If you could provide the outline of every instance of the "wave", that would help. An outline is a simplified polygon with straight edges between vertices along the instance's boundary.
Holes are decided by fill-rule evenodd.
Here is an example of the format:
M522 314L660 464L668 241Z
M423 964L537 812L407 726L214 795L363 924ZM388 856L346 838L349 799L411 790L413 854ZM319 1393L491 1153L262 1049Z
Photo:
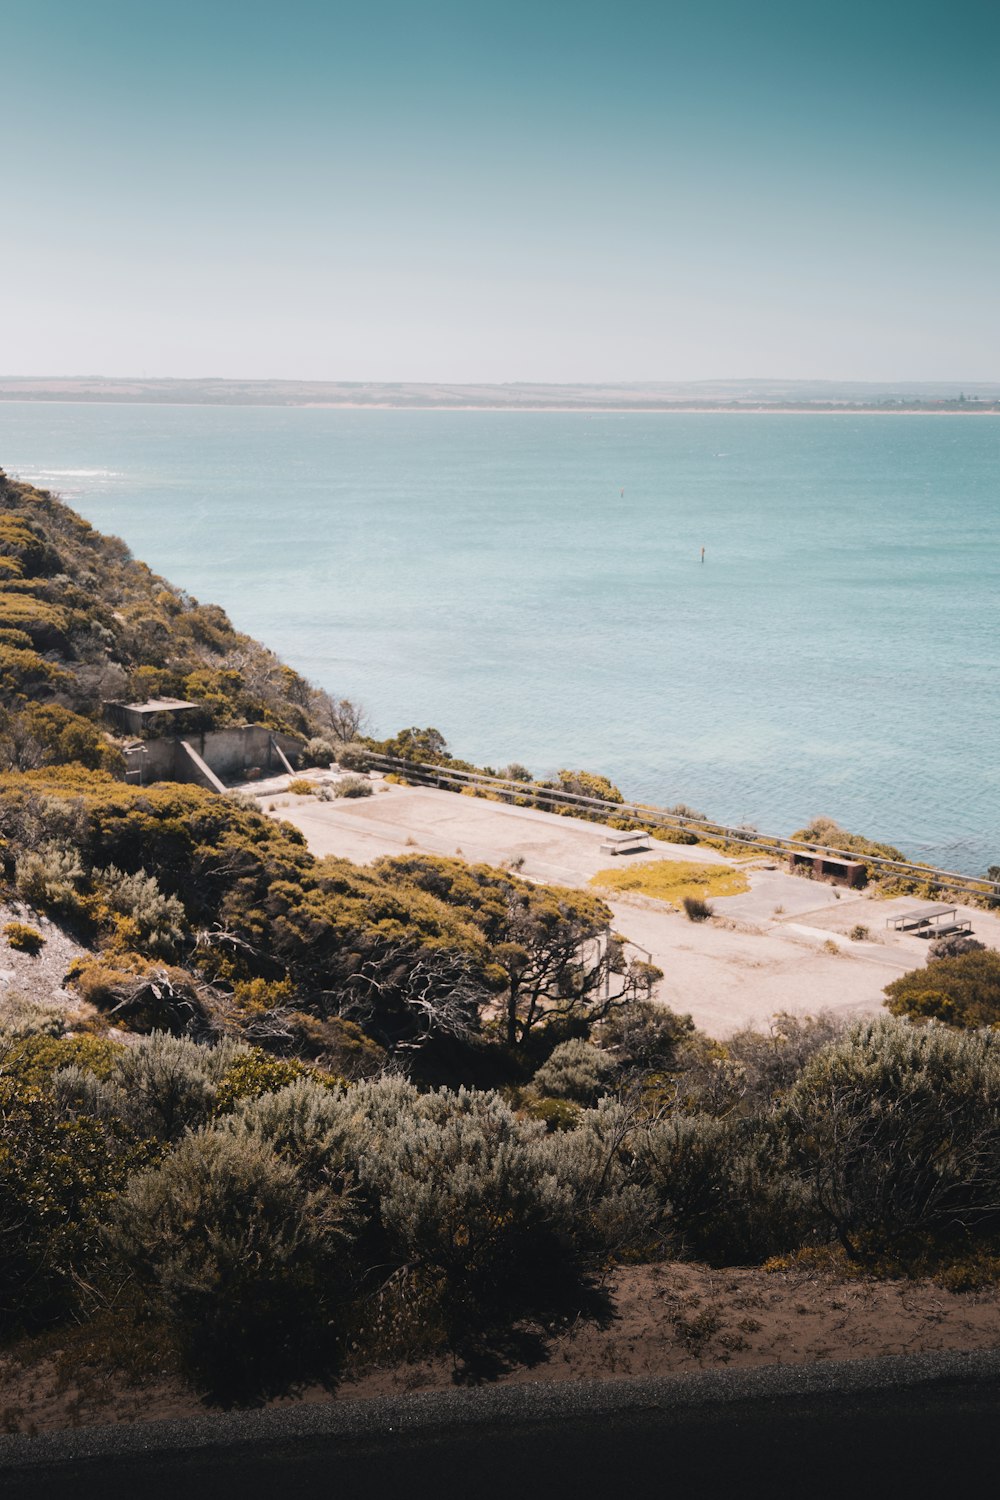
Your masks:
M45 469L21 472L18 477L33 482L55 479L108 479L121 477L120 472L106 469Z

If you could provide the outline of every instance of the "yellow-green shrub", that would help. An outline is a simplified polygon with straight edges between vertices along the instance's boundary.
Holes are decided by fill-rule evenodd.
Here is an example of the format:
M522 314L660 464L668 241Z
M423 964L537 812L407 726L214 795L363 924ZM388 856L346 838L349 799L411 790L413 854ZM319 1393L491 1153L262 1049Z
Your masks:
M44 945L46 940L44 936L38 929L20 921L12 921L3 926L3 935L9 947L17 951L24 952L33 956L38 954Z

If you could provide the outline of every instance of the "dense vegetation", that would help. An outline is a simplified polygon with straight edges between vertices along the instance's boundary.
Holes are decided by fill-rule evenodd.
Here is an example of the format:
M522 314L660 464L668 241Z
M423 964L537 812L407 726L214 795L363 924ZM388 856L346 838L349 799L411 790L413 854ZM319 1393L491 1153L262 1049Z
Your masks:
M919 1020L932 1019L954 1026L968 1028L1000 1026L1000 954L966 938L959 952L933 957L926 965L901 976L886 987L887 1005L894 1014L908 1016Z
M1000 1233L1000 1041L994 1033L913 1027L889 1018L836 1034L827 1024L784 1022L769 1038L747 1033L720 1050L670 1013L639 1004L617 1013L597 1042L566 1041L534 1078L558 1109L533 1113L523 1091L421 1089L393 1074L351 1084L231 1041L206 1046L158 1033L127 1046L90 1036L53 1036L54 1018L25 1011L0 1034L0 1324L7 1337L64 1320L155 1324L178 1363L200 1385L229 1395L283 1389L291 1380L331 1375L346 1361L441 1347L467 1354L521 1319L548 1321L580 1306L587 1277L612 1257L692 1257L718 1264L755 1262L834 1243L854 1262L875 1267L958 1263L966 1280Z

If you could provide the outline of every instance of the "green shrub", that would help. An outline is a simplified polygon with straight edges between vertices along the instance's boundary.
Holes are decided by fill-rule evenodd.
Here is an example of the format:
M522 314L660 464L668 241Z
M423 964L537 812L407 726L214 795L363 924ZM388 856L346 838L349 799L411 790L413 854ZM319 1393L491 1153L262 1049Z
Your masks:
M0 646L12 647L18 650L32 651L32 639L24 630L8 627L0 627Z
M3 1075L18 1084L48 1088L63 1069L83 1068L97 1078L105 1078L113 1071L121 1046L105 1038L88 1034L68 1035L38 1029L20 1033L5 1032L0 1037L0 1063Z
M93 878L96 888L107 907L121 919L116 923L119 939L127 947L151 955L169 958L181 948L185 937L185 914L183 905L177 897L164 895L155 876L148 875L143 868L129 875L113 866L101 871L95 871Z
M636 1001L629 1005L613 1010L600 1026L599 1037L603 1049L613 1057L621 1076L672 1073L681 1066L680 1051L694 1032L694 1023L689 1015L679 1015L668 1008L649 1001Z
M283 1160L259 1134L231 1129L207 1129L190 1134L153 1170L133 1178L116 1207L111 1239L118 1254L175 1328L189 1367L215 1390L281 1389L292 1372L300 1378L330 1351L332 1318L348 1287L347 1259L354 1232L349 1202L329 1190L309 1191L293 1165Z
M0 1080L0 1116L4 1125L0 1139L0 1332L7 1333L66 1316L87 1299L102 1252L101 1222L123 1174L99 1122L86 1118L67 1120L45 1090L6 1076Z
M24 952L35 957L40 952L46 941L45 937L38 929L20 921L12 921L3 926L3 935L9 947L16 951Z
M915 1237L949 1243L1000 1226L1000 1035L992 1032L955 1032L939 1026L917 1027L885 1018L855 1027L839 1041L815 1054L785 1098L779 1116L790 1162L808 1186L816 1214L850 1254L905 1248Z
M615 1071L615 1061L611 1056L592 1044L581 1039L571 1039L557 1045L546 1062L534 1075L533 1083L539 1094L572 1100L585 1106L595 1103L600 1094L607 1091Z
M918 1019L933 1019L962 1027L992 1026L1000 1022L1000 953L990 949L979 949L950 957L933 958L924 967L905 974L885 986L886 1006L893 1014Z
M15 883L18 894L32 906L66 912L73 912L79 905L79 888L85 876L85 872L75 849L51 843L36 851L24 853L17 858Z
M579 1123L582 1111L581 1106L566 1098L540 1097L529 1096L521 1100L519 1106L521 1113L530 1119L540 1121L545 1124L547 1131L574 1129Z
M219 1078L214 1105L218 1114L227 1114L248 1100L254 1100L282 1090L303 1076L305 1071L304 1065L293 1059L273 1057L257 1047L242 1048Z
M104 770L119 777L124 774L124 758L92 722L60 705L35 703L27 706L9 721L8 730L16 739L16 751L11 762L20 769L32 769L39 766L76 763L95 770Z

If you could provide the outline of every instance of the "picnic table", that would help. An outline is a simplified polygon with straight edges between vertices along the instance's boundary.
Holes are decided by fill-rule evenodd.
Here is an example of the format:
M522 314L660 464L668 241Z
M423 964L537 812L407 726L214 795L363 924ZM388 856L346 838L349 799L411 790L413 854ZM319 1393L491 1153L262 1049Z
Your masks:
M958 933L972 933L972 920L959 918L956 906L940 903L914 909L887 919L886 924L890 928L924 938L930 938Z

